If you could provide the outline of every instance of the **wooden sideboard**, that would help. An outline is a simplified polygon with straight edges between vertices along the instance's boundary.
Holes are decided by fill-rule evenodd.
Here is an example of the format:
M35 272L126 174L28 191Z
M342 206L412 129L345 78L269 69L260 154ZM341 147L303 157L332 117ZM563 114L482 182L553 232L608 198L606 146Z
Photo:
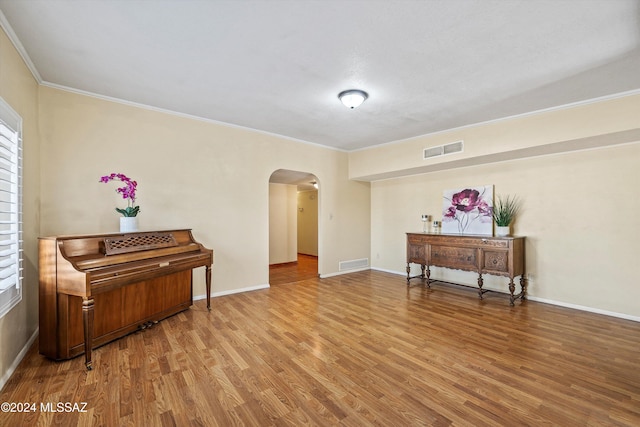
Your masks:
M478 273L478 291L480 299L487 290L483 289L483 274L503 276L509 278L510 303L513 307L515 299L526 299L525 260L524 252L525 244L525 237L498 237L475 235L467 235L432 233L407 233L407 286L411 279L418 278L426 282L428 288L435 280L430 277L430 267L435 266L474 272ZM421 274L416 276L410 276L410 263L421 264ZM520 276L520 293L516 294L514 280L516 276Z

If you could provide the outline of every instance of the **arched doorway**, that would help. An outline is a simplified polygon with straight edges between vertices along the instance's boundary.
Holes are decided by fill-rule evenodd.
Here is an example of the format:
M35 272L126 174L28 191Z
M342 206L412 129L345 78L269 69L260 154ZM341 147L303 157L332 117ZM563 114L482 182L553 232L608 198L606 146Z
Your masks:
M269 180L269 281L270 285L295 282L318 276L318 240L319 182L316 176L311 173L279 169L272 174Z

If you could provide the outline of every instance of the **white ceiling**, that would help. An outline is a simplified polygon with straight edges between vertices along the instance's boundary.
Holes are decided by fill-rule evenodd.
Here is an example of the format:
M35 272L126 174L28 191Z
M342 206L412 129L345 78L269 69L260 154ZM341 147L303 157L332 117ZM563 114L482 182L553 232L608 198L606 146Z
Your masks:
M326 0L322 1L302 0L0 0L1 19L41 83L258 130L348 151L458 127L640 89L640 0ZM340 104L336 94L351 87L367 91L371 97L358 109L350 110Z
M268 182L292 185L296 185L298 191L310 191L317 190L313 183L319 184L318 179L312 174L303 172L280 169L273 172Z

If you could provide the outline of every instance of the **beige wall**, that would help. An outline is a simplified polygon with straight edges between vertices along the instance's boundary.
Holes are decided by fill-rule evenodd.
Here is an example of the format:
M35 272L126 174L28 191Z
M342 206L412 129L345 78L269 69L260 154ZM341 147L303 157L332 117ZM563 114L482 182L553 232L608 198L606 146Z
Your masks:
M269 183L269 194L270 198L269 207L269 264L275 264L293 262L297 261L297 239L298 233L296 217L297 189L296 185Z
M298 242L298 252L303 254L317 256L318 252L318 190L310 190L308 191L301 191L297 193L297 205L298 209L297 216Z
M297 261L297 253L318 256L318 190L297 192L297 185L270 183L269 230L269 264L293 262Z
M17 356L24 350L38 328L38 313L37 238L39 234L40 170L40 142L37 124L38 114L37 105L38 88L37 83L4 32L0 29L0 96L23 118L23 204L24 274L22 302L0 319L0 388L5 382L18 361Z
M41 233L47 235L117 231L118 215L113 209L123 203L115 192L116 183L102 184L97 181L102 174L121 172L138 181L139 223L142 230L182 227L193 228L195 238L215 251L212 288L214 295L264 286L268 283L269 248L269 178L276 169L304 170L314 174L323 185L320 220L320 272L326 274L338 273L338 263L343 260L367 257L370 251L370 184L348 180L348 162L346 153L248 130L166 114L42 86L39 91L43 162L42 167ZM195 276L194 295L204 295L204 273L197 271Z
M560 109L543 112L436 133L349 153L349 173L351 178L370 181L502 161L587 148L599 147L637 141L640 137L640 93L632 95ZM454 142L464 140L464 152L422 160L422 149Z
M491 150L497 153L510 151L524 139L528 144L557 141L564 152L493 162L481 158L479 164L412 175L416 162L396 171L410 176L372 182L371 203L372 267L405 274L405 232L422 230L421 213L442 217L442 190L474 185L494 184L496 195L517 194L524 204L514 228L515 234L527 236L526 257L528 271L531 275L529 294L534 299L640 320L640 289L637 285L637 261L640 257L640 224L637 213L640 209L640 198L635 197L640 180L640 139L635 132L640 126L640 97L636 96L498 122L451 132L448 139L460 138L464 133L465 147L476 152L486 150L483 146L491 138ZM359 174L372 176L388 170L388 160L402 158L416 142L400 143L349 154L359 165ZM436 270L433 276L475 285L477 275L449 270ZM486 287L507 291L504 280L487 277ZM441 136L427 136L413 148L426 146ZM577 138L572 144L562 144L563 139ZM444 163L452 161L453 155L439 160ZM618 145L609 145L621 135ZM585 150L578 150L583 141Z

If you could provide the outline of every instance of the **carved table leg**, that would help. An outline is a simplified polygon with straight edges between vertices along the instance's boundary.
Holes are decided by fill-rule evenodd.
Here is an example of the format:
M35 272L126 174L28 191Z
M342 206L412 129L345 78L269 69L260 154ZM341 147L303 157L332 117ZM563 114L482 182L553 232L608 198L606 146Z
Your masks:
M411 263L407 262L406 270L407 274L407 286L411 285L410 284L410 264Z
M523 273L520 278L521 294L521 299L524 300L526 299L526 281L525 276Z
M430 275L430 269L428 265L422 265L423 276L427 277L426 278L426 284L429 289L430 287L430 282L431 284ZM426 271L425 269L426 267Z
M85 365L87 370L92 370L92 344L93 334L94 312L94 302L93 298L83 298L82 307L83 320L84 338L85 360Z
M207 304L207 308L210 312L211 308L210 304L211 292L211 266L206 266L206 292Z
M482 274L479 274L478 280L477 281L479 289L479 298L482 299L483 299L483 288L482 290L483 285L483 281Z
M514 296L515 286L513 278L514 277L510 277L509 287L510 295L510 305L513 306L514 306L514 302L515 298Z

